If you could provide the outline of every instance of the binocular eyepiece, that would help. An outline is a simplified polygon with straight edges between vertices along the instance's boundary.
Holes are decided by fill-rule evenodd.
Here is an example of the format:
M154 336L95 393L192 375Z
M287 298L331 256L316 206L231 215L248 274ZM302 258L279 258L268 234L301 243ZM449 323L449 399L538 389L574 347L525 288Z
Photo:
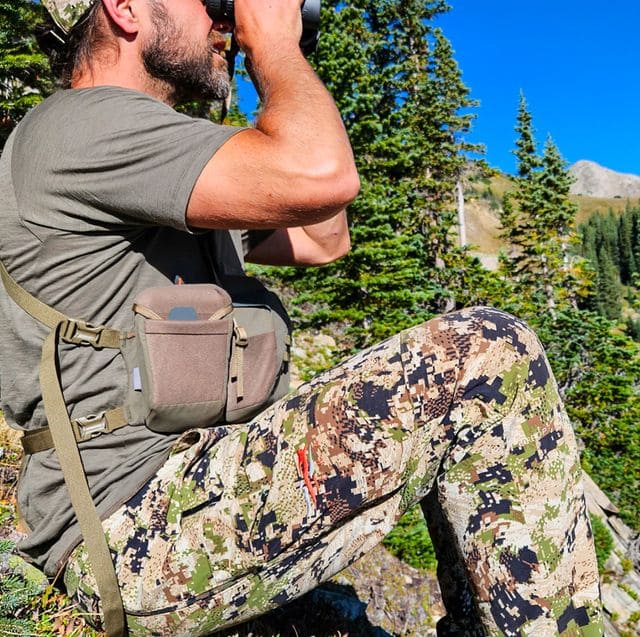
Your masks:
M305 55L312 54L316 47L319 37L319 33L321 0L305 0L301 8L303 28L303 32L300 44L301 49ZM205 4L207 12L212 20L226 20L234 24L234 0L206 0Z

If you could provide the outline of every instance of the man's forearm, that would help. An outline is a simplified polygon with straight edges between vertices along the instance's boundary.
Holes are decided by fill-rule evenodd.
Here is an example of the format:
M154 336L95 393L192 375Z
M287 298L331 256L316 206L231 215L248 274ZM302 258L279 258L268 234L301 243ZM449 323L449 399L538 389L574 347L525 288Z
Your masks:
M287 147L301 170L307 169L319 175L342 170L351 171L353 166L353 157L350 144L339 113L332 98L307 61L297 47L286 51L269 52L253 64L252 74L263 104L256 126L260 131Z
M270 265L289 265L318 266L332 262L347 254L351 246L346 211L342 211L333 217L320 223L300 227L282 228L274 231L259 242L252 246L246 257L248 262Z

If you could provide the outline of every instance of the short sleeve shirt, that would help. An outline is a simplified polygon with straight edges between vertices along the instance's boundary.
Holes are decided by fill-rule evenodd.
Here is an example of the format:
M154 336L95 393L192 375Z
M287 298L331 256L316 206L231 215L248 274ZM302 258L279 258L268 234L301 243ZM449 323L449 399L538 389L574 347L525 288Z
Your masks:
M193 233L186 225L185 215L191 192L204 166L226 140L241 130L189 117L142 93L116 87L65 90L51 96L27 115L8 140L0 160L0 258L14 278L34 296L67 315L124 330L132 328L132 301L140 290L173 282L178 277L188 283L212 282L212 263L234 274L242 271L239 233L224 231ZM19 511L32 533L19 547L51 576L81 538L54 450L27 456L18 492ZM143 426L128 426L82 444L82 455L93 497L102 518L133 496L164 461L176 436L155 434ZM46 425L38 377L41 348L47 331L5 295L0 293L0 396L7 423L26 431ZM126 372L119 352L61 345L59 353L63 392L72 419L122 405L126 390Z

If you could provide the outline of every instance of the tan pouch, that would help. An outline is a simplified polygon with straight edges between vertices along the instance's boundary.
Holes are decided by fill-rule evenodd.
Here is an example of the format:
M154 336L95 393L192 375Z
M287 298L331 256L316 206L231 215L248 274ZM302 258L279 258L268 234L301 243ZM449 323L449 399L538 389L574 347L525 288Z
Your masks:
M221 280L233 299L234 336L232 341L229 386L225 417L226 423L245 422L284 395L289 391L289 370L290 324L288 316L278 297L255 278L246 276L226 276Z
M144 422L152 430L163 433L177 433L190 428L208 426L216 423L223 416L227 397L227 388L233 326L231 299L225 291L216 285L194 284L150 288L137 296L134 306L138 364L130 369L132 390L137 404L136 411L144 413Z

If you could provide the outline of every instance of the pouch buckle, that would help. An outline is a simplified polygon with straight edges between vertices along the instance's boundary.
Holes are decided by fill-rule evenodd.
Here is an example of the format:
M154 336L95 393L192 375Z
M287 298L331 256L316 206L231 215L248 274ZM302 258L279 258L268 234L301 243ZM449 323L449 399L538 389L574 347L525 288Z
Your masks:
M236 346L244 348L247 347L249 342L248 337L246 330L237 323L235 319L233 321L233 326L235 341Z
M61 341L84 346L90 345L96 348L99 348L99 341L101 334L105 328L102 326L95 326L82 320L68 319L63 326L60 335Z
M72 425L77 440L81 442L92 439L99 435L110 431L107 419L104 411L97 414L93 414L73 420Z

